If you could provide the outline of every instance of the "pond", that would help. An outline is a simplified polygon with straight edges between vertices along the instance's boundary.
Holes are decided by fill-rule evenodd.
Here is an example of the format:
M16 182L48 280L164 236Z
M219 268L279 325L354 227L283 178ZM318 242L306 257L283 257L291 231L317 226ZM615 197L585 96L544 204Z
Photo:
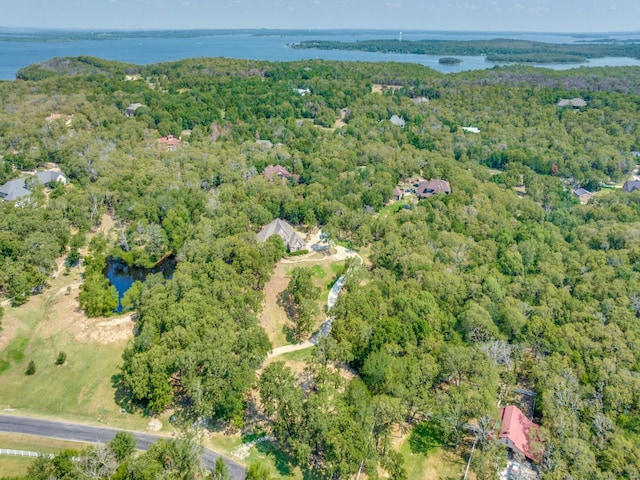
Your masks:
M177 263L175 256L168 256L162 260L152 268L146 268L130 266L118 258L109 256L107 259L104 274L115 287L118 293L118 306L116 311L121 312L122 308L121 301L124 294L131 286L136 281L144 281L148 275L155 273L161 273L167 279L171 278L175 270Z

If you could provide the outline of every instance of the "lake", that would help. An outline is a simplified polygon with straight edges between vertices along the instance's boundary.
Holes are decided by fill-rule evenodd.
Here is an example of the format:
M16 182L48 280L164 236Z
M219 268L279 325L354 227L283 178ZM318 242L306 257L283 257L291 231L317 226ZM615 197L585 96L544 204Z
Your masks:
M152 268L131 267L118 258L108 256L104 274L115 287L118 292L118 306L116 310L120 313L122 310L121 300L124 294L136 280L143 282L150 274L161 273L166 278L171 278L175 270L177 262L174 256L168 256Z
M264 31L246 32L224 31L183 37L141 36L126 36L126 32L118 32L121 38L54 40L19 41L10 39L8 31L0 29L0 80L13 80L17 71L27 65L56 57L85 55L138 64L145 64L199 57L220 57L277 61L289 61L319 58L328 60L377 62L382 61L404 62L421 64L445 73L490 68L498 64L484 61L484 57L459 57L463 62L457 65L443 65L438 63L438 56L349 51L291 49L286 45L307 40L334 40L347 42L370 39L398 39L400 32L368 30L346 31L273 31L266 35ZM574 43L586 38L582 35L544 33L492 32L443 32L411 31L401 33L404 40L436 39L447 40L470 40L508 38L556 43ZM615 66L640 65L640 60L625 58L602 58L583 64L555 64L538 66L559 70L588 66ZM602 34L602 38L621 40L640 40L640 33ZM590 35L588 39L599 38Z

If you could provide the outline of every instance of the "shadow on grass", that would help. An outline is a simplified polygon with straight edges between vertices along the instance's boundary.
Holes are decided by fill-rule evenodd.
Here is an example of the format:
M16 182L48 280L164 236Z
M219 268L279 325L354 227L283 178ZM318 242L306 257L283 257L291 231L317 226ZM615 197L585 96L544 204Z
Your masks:
M272 458L279 474L283 476L291 476L293 473L293 469L295 466L295 459L294 459L284 452L278 449L274 443L270 441L265 441L256 443L255 447L259 452Z
M142 413L143 417L149 417L150 413L148 410L133 400L130 390L124 385L122 373L119 373L111 376L111 384L115 391L114 398L115 402L124 412L129 413L138 412Z
M443 442L443 432L436 423L430 422L421 422L412 429L408 441L411 452L415 454L418 453L426 455L432 450L439 447L446 447L445 442Z

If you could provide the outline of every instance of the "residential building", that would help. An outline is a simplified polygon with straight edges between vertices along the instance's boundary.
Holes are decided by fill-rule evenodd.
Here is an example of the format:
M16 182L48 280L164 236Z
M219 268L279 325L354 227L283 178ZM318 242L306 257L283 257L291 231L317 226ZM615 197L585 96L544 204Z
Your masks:
M134 117L135 115L136 110L142 107L144 107L144 105L140 103L135 103L131 104L127 107L125 115L128 117Z
M524 414L518 407L512 405L500 408L501 428L500 426L499 441L512 450L520 453L529 459L535 462L540 462L542 452L540 446L535 445L538 436L539 426L527 418Z
M163 145L168 149L171 150L175 150L175 149L180 142L180 139L173 136L173 135L169 134L168 136L157 139L157 142Z
M577 196L581 204L584 205L588 203L593 197L593 193L592 193L587 190L583 188L578 188L574 190L573 189L573 194Z
M434 180L433 179L426 181L421 181L416 188L416 194L419 199L427 198L437 194L443 193L447 195L451 193L451 188L449 182L444 180Z
M284 167L278 164L274 166L269 164L264 170L263 174L266 180L272 181L276 177L283 181L294 176Z
M562 107L570 106L574 108L580 108L585 107L587 106L587 102L581 98L575 98L571 99L562 99L558 101L557 106Z
M405 120L402 118L394 114L395 115L392 115L389 121L393 124L401 128L405 126Z
M640 189L640 180L627 180L624 184L622 188L622 191L627 192L632 192L636 190Z
M12 180L0 186L0 199L6 202L18 200L30 195L29 182L32 177L25 177ZM67 177L62 173L55 170L49 170L47 171L36 172L35 176L39 182L45 185L49 185L53 182L60 182L65 186L67 182Z
M307 246L300 236L289 223L281 219L276 219L264 227L262 229L257 235L258 241L263 242L273 235L279 235L282 239L288 251L293 252L302 250Z

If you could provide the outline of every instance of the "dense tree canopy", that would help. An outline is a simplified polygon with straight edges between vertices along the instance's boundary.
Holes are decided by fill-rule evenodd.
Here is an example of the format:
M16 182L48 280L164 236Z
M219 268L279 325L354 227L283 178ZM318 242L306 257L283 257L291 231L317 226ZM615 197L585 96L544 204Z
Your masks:
M121 65L84 57L29 67L20 81L0 83L0 181L56 163L72 181L68 188L36 188L26 205L0 204L0 292L18 305L45 286L58 258L68 249L77 260L87 232L108 212L116 221L116 233L108 239L95 235L83 260L86 274L79 301L89 315L108 315L118 302L103 275L105 257L115 255L130 265L151 266L169 254L176 254L178 266L171 280L152 275L128 296L127 305L137 308L136 336L123 354L122 385L135 403L155 413L171 406L193 418L222 419L242 424L249 391L271 345L257 319L266 283L284 250L279 237L259 244L254 233L275 218L283 218L305 230L321 225L327 237L366 252L366 268L348 268L345 287L335 308L332 335L318 346L302 380L283 363L268 364L258 379L260 405L279 446L291 464L319 471L331 478L345 478L363 468L372 476L380 466L396 478L403 478L402 457L391 448L390 433L395 424L413 429L412 448L423 453L434 445L457 449L470 440L469 424L486 433L474 469L488 479L498 451L489 432L495 427L497 402L516 402L515 387L536 391L534 418L544 429L544 478L635 478L639 475L640 355L640 194L607 187L629 177L640 149L640 69L632 68L583 69L560 72L513 67L446 75L415 65L307 61L288 63L200 59L144 66ZM419 200L412 194L393 204L394 187L411 190L419 178L448 180L453 192ZM291 288L304 334L314 295L304 270L298 271ZM150 478L166 467L161 461L175 445L165 442L150 453L149 463L129 462L137 478ZM284 165L296 179L272 182L261 175L266 165ZM578 186L600 191L589 205L580 205L571 190ZM176 150L165 149L155 139L168 133L182 137ZM559 99L580 97L588 104L580 108L558 107ZM136 101L145 105L133 118L124 116L125 107ZM403 128L388 121L394 114L406 120ZM53 111L67 116L60 120L44 120ZM125 80L125 73L139 75L139 80Z

